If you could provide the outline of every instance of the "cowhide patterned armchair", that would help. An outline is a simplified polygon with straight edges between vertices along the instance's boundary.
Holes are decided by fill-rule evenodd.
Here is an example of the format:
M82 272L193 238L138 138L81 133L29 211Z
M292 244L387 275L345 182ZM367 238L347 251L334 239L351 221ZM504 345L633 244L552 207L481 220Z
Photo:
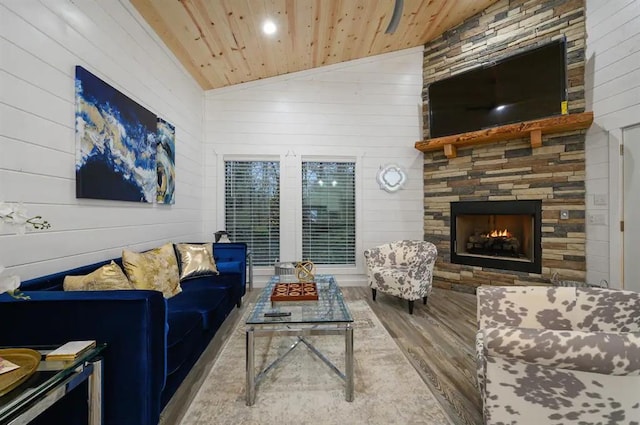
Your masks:
M432 274L437 255L437 250L434 244L425 241L401 240L382 245L371 249L365 250L364 255L366 263L369 285L372 289L373 300L375 301L377 290L387 294L399 297L408 301L409 313L413 313L414 300L422 299L424 304L428 303L427 298L432 289Z
M478 315L478 330L476 344L478 382L482 398L485 424L640 424L640 294L634 292L596 288L556 287L500 287L480 286L477 291Z

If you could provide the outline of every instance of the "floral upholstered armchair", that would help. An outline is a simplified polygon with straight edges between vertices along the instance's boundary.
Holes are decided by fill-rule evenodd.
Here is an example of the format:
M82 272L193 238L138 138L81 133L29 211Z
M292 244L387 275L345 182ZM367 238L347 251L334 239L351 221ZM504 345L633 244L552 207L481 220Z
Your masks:
M437 250L434 244L424 241L400 240L366 250L364 254L367 268L368 282L372 290L373 299L376 299L377 290L387 294L399 297L408 301L409 313L413 314L414 300L422 299L424 304L428 303L427 298L432 289L432 274L437 255Z
M478 382L482 399L485 424L625 424L640 423L640 294L634 292L596 288L562 287L500 287L480 286L477 291L478 315L478 331L476 341Z

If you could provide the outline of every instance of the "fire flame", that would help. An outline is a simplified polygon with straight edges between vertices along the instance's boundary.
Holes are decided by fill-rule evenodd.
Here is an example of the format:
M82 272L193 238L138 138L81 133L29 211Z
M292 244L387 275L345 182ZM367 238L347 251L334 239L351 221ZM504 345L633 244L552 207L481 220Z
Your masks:
M508 238L512 237L512 235L507 229L501 230L499 230L495 229L497 230L493 230L487 235L490 237L508 237Z

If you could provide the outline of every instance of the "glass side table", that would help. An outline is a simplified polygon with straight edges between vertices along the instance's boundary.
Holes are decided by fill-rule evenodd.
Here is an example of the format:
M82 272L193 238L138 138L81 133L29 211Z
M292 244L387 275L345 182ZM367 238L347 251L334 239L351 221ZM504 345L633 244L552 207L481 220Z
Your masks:
M15 425L27 424L83 382L88 381L89 394L88 398L89 416L88 425L102 425L102 379L103 367L101 354L107 344L100 344L87 351L74 360L70 361L45 361L45 355L59 346L15 347L9 348L31 348L41 353L42 357L36 372L25 381L8 393L0 397L0 424Z

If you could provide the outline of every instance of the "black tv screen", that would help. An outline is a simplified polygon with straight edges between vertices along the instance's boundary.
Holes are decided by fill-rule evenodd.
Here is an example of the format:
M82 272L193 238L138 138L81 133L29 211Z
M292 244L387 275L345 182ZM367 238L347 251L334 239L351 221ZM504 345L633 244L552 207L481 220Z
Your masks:
M557 115L564 113L562 105L567 99L566 64L566 40L562 39L502 59L442 80L430 84L428 90L430 136L433 138L479 130L496 126Z

